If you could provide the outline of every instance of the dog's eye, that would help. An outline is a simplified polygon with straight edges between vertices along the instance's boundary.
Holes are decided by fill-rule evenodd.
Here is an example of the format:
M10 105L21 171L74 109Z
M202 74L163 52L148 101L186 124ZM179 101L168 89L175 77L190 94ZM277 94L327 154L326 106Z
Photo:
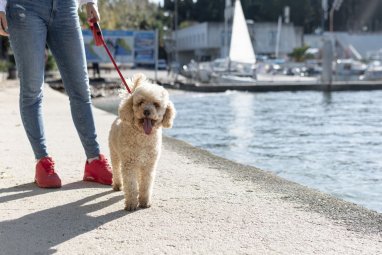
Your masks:
M160 104L158 103L154 103L154 106L157 108L161 107L160 106Z
M139 106L140 106L145 102L141 101L140 101L136 104Z

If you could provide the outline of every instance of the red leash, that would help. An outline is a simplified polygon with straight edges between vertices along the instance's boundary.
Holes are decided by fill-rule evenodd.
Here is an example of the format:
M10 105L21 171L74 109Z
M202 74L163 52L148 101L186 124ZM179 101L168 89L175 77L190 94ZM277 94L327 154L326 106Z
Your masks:
M111 60L120 77L128 92L131 94L131 91L127 84L127 83L124 78L117 65L108 48L103 37L101 29L99 25L96 20L94 18L90 20L89 24L92 31L96 46L100 46L103 45Z

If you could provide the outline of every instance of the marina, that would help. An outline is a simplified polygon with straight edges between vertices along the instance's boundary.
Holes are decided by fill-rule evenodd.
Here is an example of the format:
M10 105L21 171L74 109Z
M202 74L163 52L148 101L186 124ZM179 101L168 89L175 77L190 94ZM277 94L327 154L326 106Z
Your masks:
M303 63L273 59L257 61L240 1L235 1L235 6L232 16L232 34L230 47L226 49L226 57L207 62L199 62L193 61L174 70L160 72L153 70L149 76L153 81L169 89L178 114L174 128L164 131L166 135L188 142L192 145L209 151L219 156L247 165L259 167L289 180L382 213L382 178L380 170L382 163L380 159L382 140L382 110L379 103L382 99L382 80L378 78L380 62L373 62L369 65L355 60L338 58L338 52L333 52L333 35L324 37L320 60ZM109 96L97 98L93 102L97 107L116 114L120 98L109 92ZM96 81L91 81L92 86L104 90L115 90L117 82L106 85ZM279 18L277 37L280 44L281 22ZM278 58L279 49L275 51ZM375 64L375 68L369 67Z
M206 149L215 154L245 164L260 167L288 179L378 211L382 213L382 178L380 169L382 165L380 158L382 145L381 107L382 91L369 91L324 93L311 91L297 92L287 92L251 93L235 91L228 91L221 93L195 93L177 90L170 90L170 96L174 103L178 113L174 128L164 131L166 135L187 141L194 146ZM115 113L120 99L116 96L96 98L93 102L97 107Z
M0 87L0 113L7 121L1 123L3 131L0 136L4 153L0 175L0 197L1 203L0 240L2 254L90 254L122 253L127 250L133 254L165 253L170 254L198 253L235 254L239 253L254 254L276 253L283 254L378 254L381 249L381 214L286 180L258 168L239 164L194 147L177 139L164 137L162 155L158 168L154 205L150 208L127 214L123 209L123 196L121 192L112 191L110 187L81 181L84 159L83 152L69 113L68 97L45 86L46 118L48 136L52 153L57 156L61 175L66 182L60 190L41 190L32 182L34 174L28 166L34 164L26 139L14 140L25 135L20 123L20 117L15 113L18 103L18 84L14 82ZM116 116L94 108L101 146L107 154L107 138L110 126ZM185 95L186 102L176 102L177 106L197 110L195 98ZM367 173L355 176L363 180ZM284 168L298 170L291 165ZM215 120L210 114L208 120ZM357 185L363 190L365 185ZM374 185L377 189L377 179Z
M6 121L1 122L0 142L3 150L0 166L0 254L120 254L126 252L135 254L381 254L382 247L382 0L353 1L333 0L312 1L222 0L133 0L127 1L101 0L65 2L77 26L62 26L63 34L57 33L57 22L75 24L62 16L60 1L54 0L42 11L30 1L0 1L2 26L0 41L0 112ZM27 32L22 24L39 16L47 19L51 9L50 23L33 23ZM26 37L33 39L29 48L19 47ZM64 33L68 40L61 40Z

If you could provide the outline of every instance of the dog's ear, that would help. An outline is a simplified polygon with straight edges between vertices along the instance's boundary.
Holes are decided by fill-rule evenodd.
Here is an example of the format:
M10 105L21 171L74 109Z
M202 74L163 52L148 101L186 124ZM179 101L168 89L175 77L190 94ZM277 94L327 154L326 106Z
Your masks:
M126 121L132 123L133 121L134 116L133 109L133 98L134 97L130 96L126 99L122 100L119 106L118 113L119 111L119 116L122 121Z
M175 108L172 102L170 100L166 109L166 111L163 117L162 124L163 127L166 128L170 128L172 127L174 118L175 118L176 112Z
M136 89L136 88L143 84L147 79L145 75L142 73L138 73L134 75L132 79L133 84L132 91L133 93Z

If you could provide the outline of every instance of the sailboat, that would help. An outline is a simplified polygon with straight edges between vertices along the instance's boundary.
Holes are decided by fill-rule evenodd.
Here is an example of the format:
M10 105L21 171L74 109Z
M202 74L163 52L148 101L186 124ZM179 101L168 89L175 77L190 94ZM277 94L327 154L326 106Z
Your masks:
M187 77L201 82L206 84L207 83L217 85L227 84L232 85L251 84L255 84L256 80L256 68L255 70L256 59L251 40L247 25L240 0L236 0L235 3L233 16L232 31L229 52L228 56L224 58L218 58L211 62L206 62L196 63L195 61L191 61L187 66L186 71L182 73ZM230 0L227 0L227 7L230 8ZM228 31L225 31L227 36Z
M224 60L220 59L214 61L213 66L212 82L219 84L224 83L236 84L249 83L255 83L256 79L256 68L255 70L256 58L250 36L240 0L235 1L233 20L231 40L228 57ZM222 63L225 63L224 67L222 69Z

